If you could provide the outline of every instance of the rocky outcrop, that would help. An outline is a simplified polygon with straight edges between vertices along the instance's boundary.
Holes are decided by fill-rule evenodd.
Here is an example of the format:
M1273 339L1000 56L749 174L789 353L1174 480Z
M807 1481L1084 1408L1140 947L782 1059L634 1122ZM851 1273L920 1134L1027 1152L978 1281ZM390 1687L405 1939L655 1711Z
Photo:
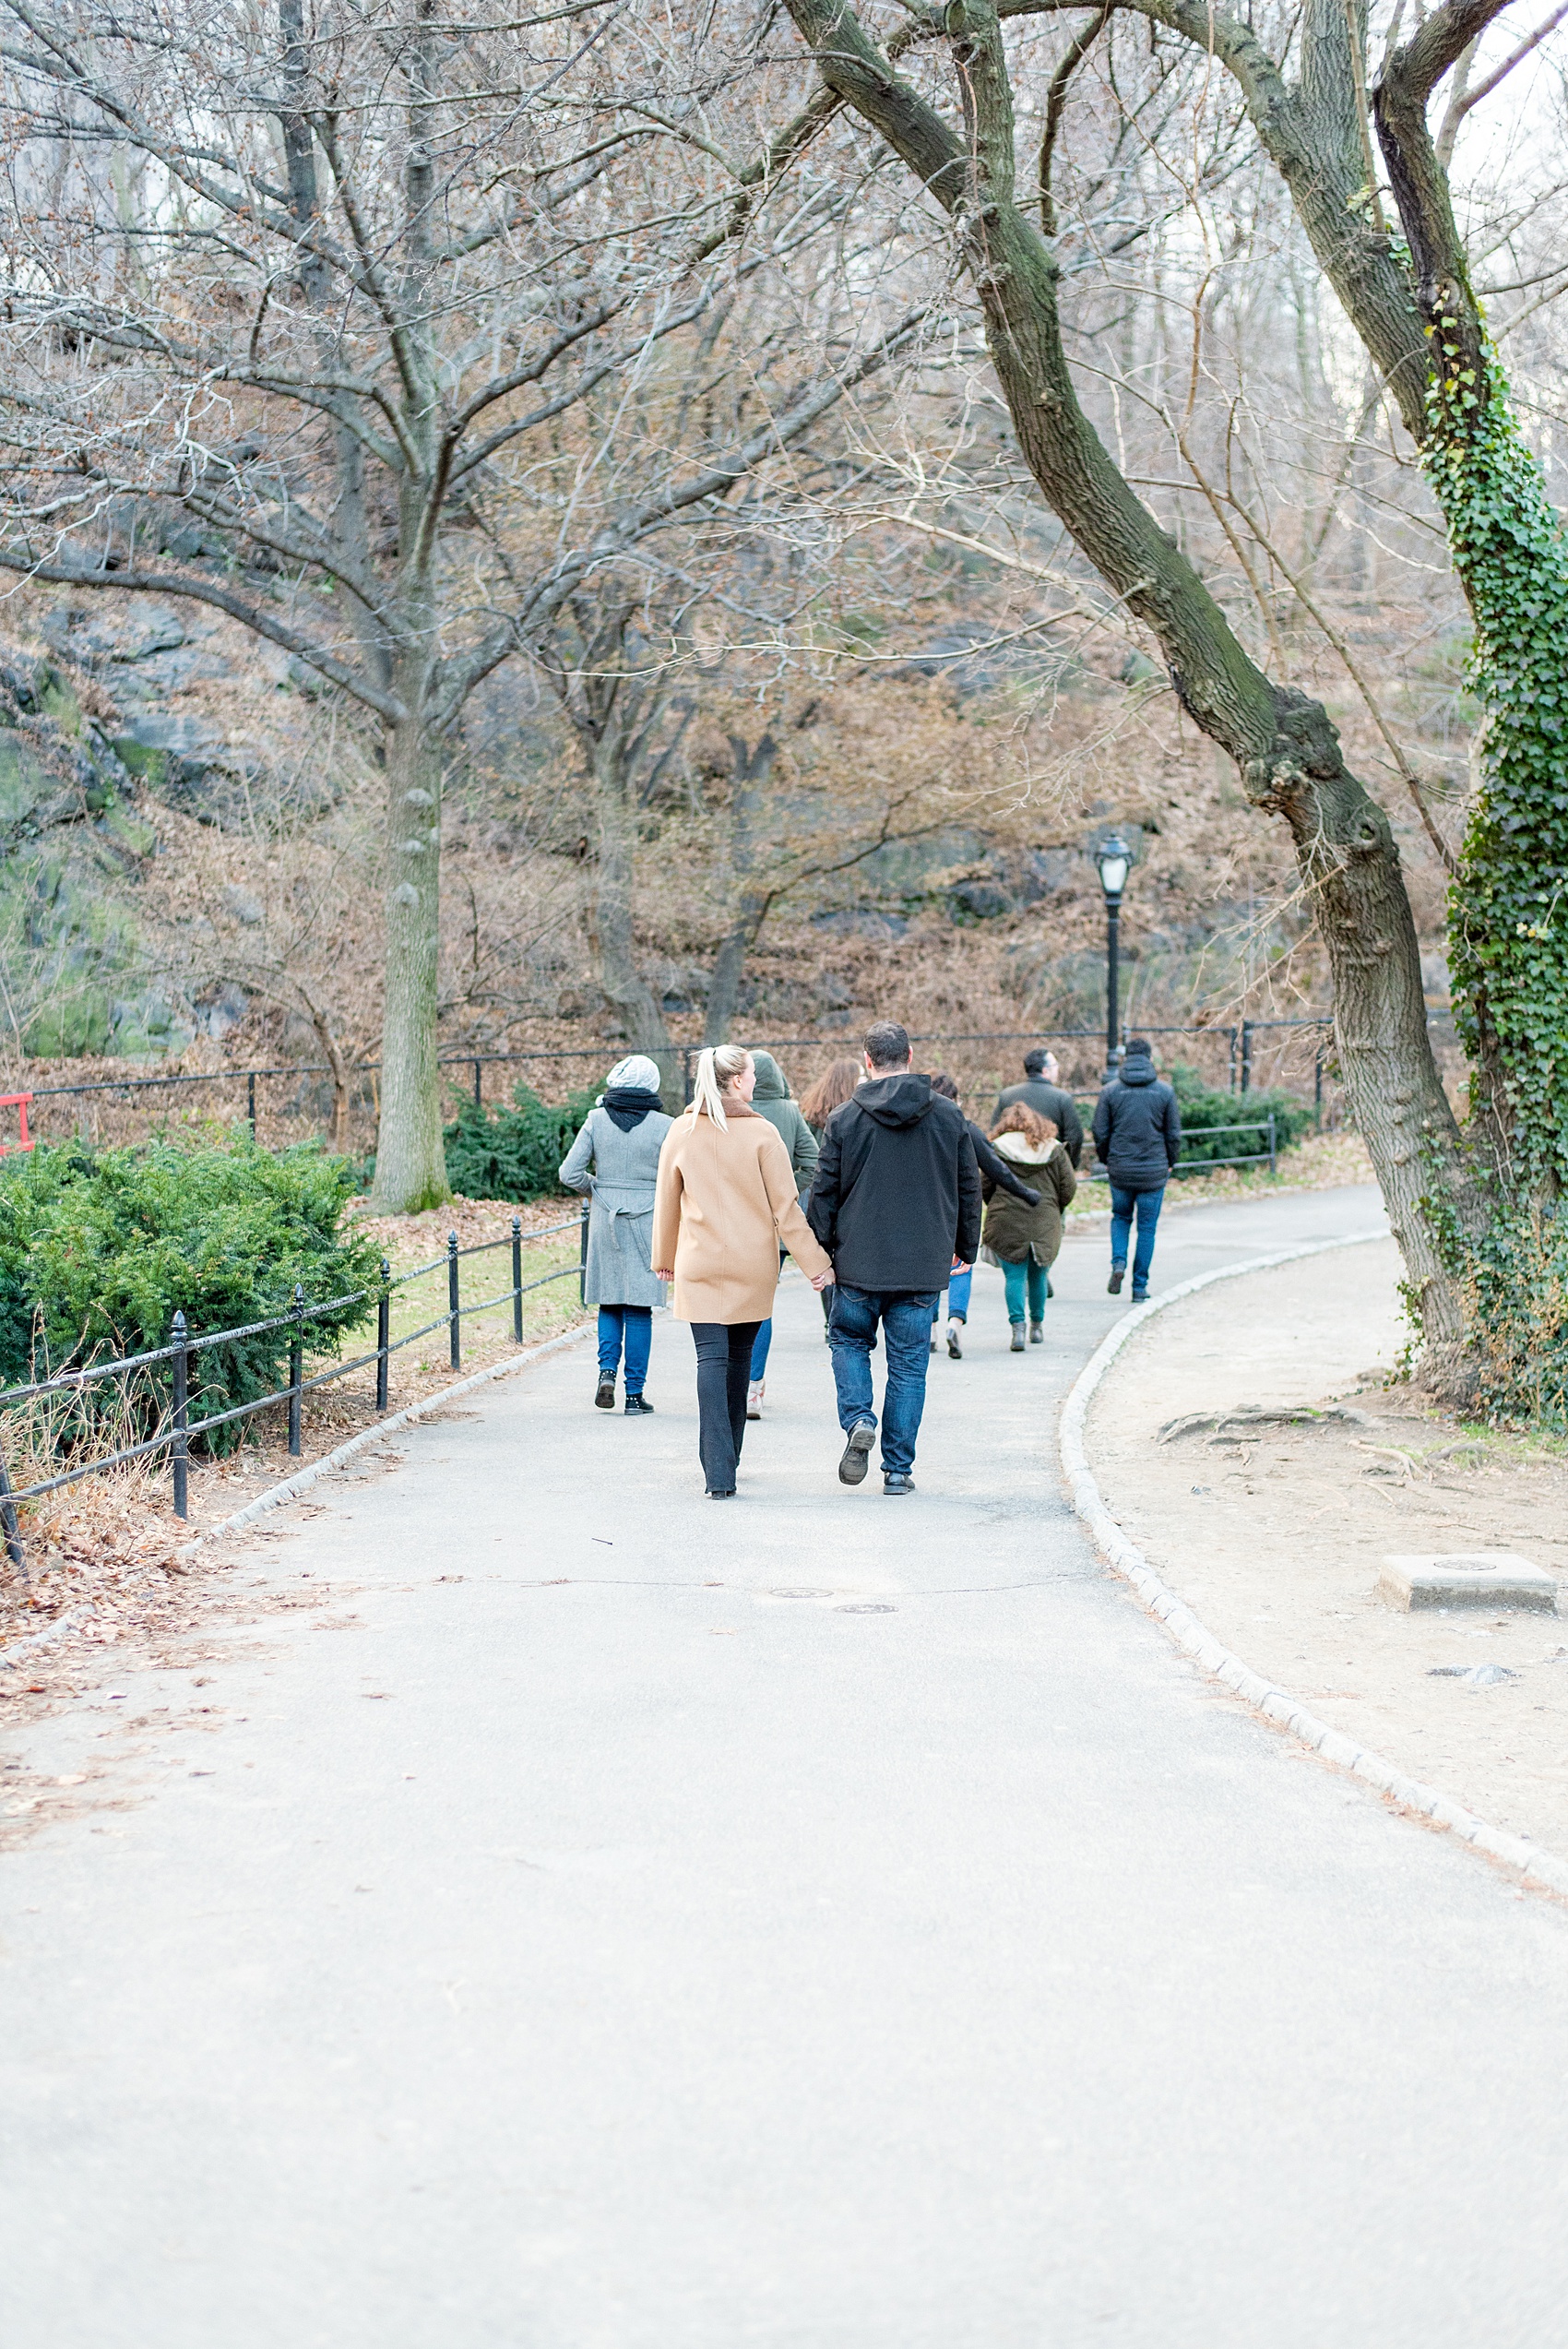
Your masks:
M0 959L4 964L7 1016L28 1052L43 1057L110 1053L121 1057L155 1057L187 1042L195 1030L183 1008L145 986L137 927L125 897L156 847L156 837L136 812L137 781L114 749L110 722L84 709L77 680L65 665L0 645Z

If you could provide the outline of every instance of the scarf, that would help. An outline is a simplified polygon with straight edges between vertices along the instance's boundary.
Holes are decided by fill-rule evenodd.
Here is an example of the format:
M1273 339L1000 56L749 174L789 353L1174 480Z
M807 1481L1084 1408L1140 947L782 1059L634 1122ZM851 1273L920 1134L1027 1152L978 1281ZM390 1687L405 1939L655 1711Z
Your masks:
M601 1104L619 1130L628 1132L634 1130L650 1112L661 1111L662 1107L661 1096L653 1090L637 1087L608 1089L601 1099Z

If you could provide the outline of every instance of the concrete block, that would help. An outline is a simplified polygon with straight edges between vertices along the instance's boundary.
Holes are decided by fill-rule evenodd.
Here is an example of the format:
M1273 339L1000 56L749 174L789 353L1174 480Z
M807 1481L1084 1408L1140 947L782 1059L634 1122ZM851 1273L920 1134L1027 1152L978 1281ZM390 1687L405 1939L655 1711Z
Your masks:
M1505 1553L1458 1553L1423 1556L1394 1555L1384 1558L1376 1593L1386 1604L1408 1612L1441 1608L1471 1608L1556 1612L1558 1586L1555 1576L1516 1555Z

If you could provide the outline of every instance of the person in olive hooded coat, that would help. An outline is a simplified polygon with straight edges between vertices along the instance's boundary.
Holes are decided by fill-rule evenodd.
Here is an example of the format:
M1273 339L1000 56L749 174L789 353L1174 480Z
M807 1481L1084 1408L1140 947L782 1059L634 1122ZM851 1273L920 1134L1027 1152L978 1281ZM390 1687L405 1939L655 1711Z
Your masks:
M818 1141L790 1093L785 1075L770 1053L753 1047L751 1055L756 1078L751 1104L754 1111L776 1127L789 1151L798 1196L803 1207L819 1160ZM747 1419L760 1421L773 1325L771 1317L759 1326L751 1358L747 1402Z

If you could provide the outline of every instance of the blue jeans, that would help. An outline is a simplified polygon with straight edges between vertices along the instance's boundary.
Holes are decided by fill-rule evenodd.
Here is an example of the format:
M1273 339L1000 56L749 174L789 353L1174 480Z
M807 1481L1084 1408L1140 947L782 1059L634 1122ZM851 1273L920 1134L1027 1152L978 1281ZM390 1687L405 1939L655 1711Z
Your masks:
M750 1382L755 1384L764 1380L770 1347L773 1330L772 1318L759 1324L756 1337L753 1345L749 1368Z
M948 1318L967 1322L973 1275L971 1267L970 1270L950 1276L947 1290ZM940 1295L933 1305L932 1319L933 1323L940 1318Z
M628 1397L643 1393L651 1348L651 1307L629 1306L601 1306L599 1309L598 1331L599 1366L601 1378L614 1379L621 1361L624 1334L625 1364L624 1389Z
M1135 1295L1146 1288L1155 1246L1156 1231L1163 1198L1163 1187L1134 1192L1111 1185L1111 1255L1113 1267L1126 1264L1134 1212L1136 1217L1137 1241L1133 1265L1133 1289Z
M876 1294L839 1285L834 1286L830 1334L840 1425L846 1433L863 1421L876 1422L870 1362L880 1320L886 1345L887 1369L881 1430L881 1460L884 1474L911 1471L925 1396L931 1327L941 1293Z
M1030 1258L1017 1263L1003 1262L1003 1270L1009 1322L1018 1324L1024 1322L1027 1298L1028 1320L1041 1323L1048 1292L1046 1270Z

